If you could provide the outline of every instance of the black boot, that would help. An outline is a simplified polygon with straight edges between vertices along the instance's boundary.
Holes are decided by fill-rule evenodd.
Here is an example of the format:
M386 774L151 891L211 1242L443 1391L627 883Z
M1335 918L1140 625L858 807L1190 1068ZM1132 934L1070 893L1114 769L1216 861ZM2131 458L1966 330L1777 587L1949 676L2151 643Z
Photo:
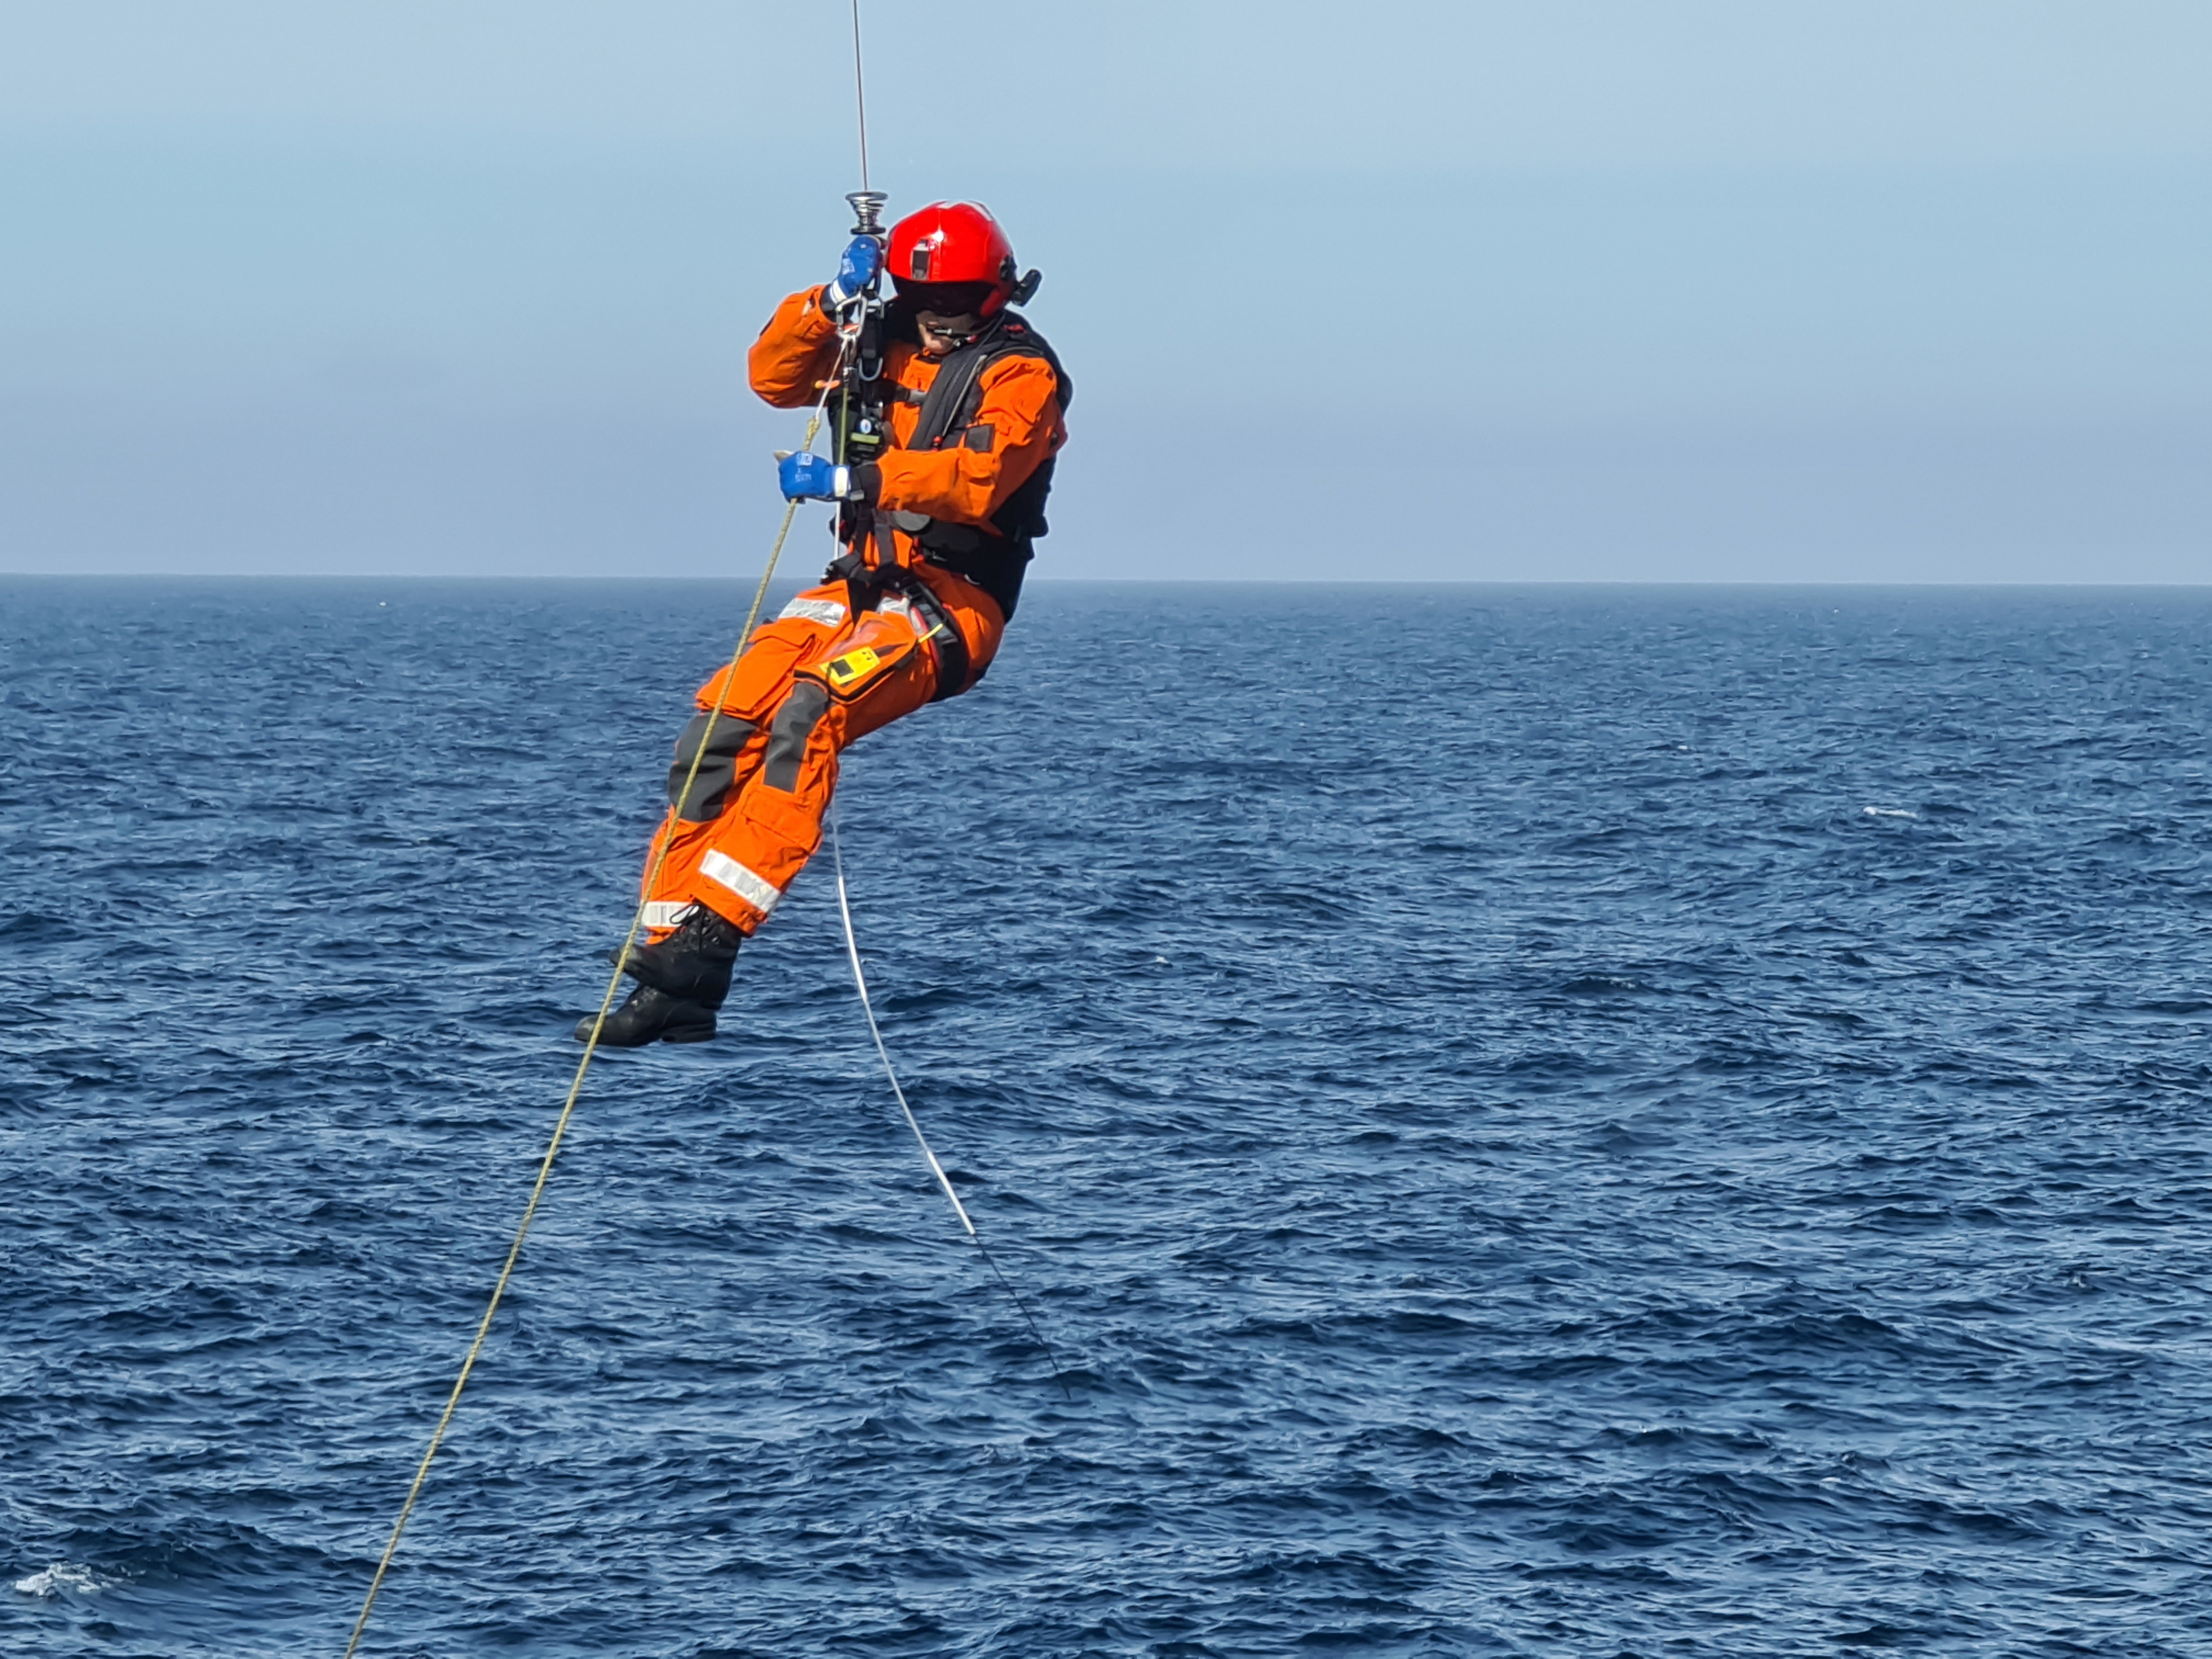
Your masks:
M693 904L673 931L654 945L629 946L619 953L623 971L641 981L624 1003L608 1015L599 1037L602 1047L642 1047L657 1040L675 1042L702 1042L715 1036L714 1013L727 996L735 957L744 936L731 923L703 905ZM574 1035L578 1042L589 1042L594 1020L588 1017L579 1022Z
M675 997L649 986L639 985L621 1006L608 1014L599 1030L599 1042L601 1047L638 1048L656 1041L690 1042L710 1040L717 1032L714 1009L690 1000ZM596 1017L586 1017L574 1027L574 1038L581 1042L590 1042Z
M674 930L655 944L630 946L621 954L621 969L646 986L700 1004L710 1011L720 1007L729 990L734 960L744 936L735 926L704 905L694 903Z

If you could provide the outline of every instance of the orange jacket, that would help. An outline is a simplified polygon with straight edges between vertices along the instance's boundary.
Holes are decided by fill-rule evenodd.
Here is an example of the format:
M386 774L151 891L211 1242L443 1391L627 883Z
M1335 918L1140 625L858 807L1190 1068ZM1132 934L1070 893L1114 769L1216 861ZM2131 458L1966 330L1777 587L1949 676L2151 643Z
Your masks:
M886 512L907 512L988 529L990 517L1066 440L1057 380L1048 363L1037 357L1009 355L988 364L980 379L981 400L972 428L988 428L988 448L965 444L937 451L906 449L919 420L921 398L936 378L939 365L910 343L894 340L885 350L885 379L910 394L889 404L892 443L878 457L881 482L874 505ZM781 304L750 349L748 369L753 391L775 407L799 409L817 402L837 358L836 324L821 306L821 288L793 293Z

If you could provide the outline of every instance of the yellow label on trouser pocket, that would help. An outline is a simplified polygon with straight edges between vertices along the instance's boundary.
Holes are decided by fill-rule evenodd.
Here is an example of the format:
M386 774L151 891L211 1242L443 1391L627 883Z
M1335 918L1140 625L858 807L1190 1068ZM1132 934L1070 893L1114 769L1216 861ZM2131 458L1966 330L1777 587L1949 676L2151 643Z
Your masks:
M827 664L824 672L832 686L841 690L848 689L876 668L881 659L878 652L862 646L836 658Z

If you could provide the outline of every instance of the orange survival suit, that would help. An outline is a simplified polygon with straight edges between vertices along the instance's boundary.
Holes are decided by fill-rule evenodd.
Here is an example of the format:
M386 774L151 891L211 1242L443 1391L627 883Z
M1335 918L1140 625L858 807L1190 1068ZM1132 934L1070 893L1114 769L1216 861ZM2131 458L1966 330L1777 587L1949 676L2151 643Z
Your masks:
M750 934L767 918L818 844L844 746L916 708L967 690L990 665L1016 604L1032 539L1045 532L1042 507L1054 458L1065 442L1068 382L1049 346L1015 313L1002 310L970 343L939 360L924 356L909 318L895 301L886 311L882 374L890 441L874 461L854 469L863 498L842 507L839 535L848 549L823 585L804 591L752 635L739 659L697 692L700 710L721 709L709 734L702 711L679 738L669 785L672 809L647 857L647 929L657 939L697 902ZM817 404L839 362L838 327L818 287L786 298L750 351L751 388L772 406L797 409ZM687 797L676 799L696 757L699 769Z

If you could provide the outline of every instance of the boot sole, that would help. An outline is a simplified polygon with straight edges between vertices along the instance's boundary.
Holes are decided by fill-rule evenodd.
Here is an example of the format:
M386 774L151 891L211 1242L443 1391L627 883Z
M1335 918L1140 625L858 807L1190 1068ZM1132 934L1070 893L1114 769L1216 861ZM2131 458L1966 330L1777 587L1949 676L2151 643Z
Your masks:
M637 1048L649 1046L655 1042L683 1044L712 1041L718 1034L714 1025L702 1027L690 1026L662 1032L640 1042L625 1042L602 1030L597 1046L601 1048ZM590 1042L592 1022L586 1021L572 1031L572 1039L580 1043Z

